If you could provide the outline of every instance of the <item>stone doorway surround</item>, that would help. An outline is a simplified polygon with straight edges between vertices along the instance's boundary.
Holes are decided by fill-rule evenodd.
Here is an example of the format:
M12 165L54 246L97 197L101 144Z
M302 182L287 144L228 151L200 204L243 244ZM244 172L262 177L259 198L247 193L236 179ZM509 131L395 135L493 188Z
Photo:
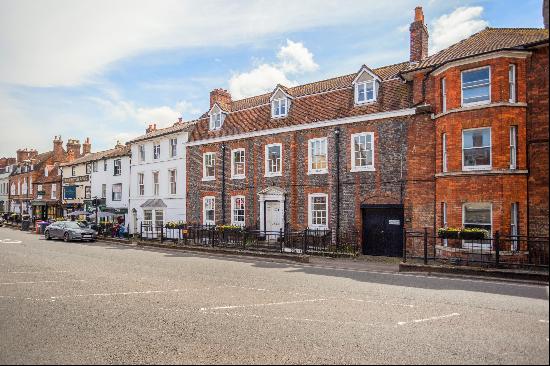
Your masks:
M282 189L278 187L273 186L261 190L258 194L259 198L260 214L260 230L265 232L266 226L266 202L279 202L280 206L280 210L282 226L284 231L285 219L286 217L285 212L285 208L286 192Z

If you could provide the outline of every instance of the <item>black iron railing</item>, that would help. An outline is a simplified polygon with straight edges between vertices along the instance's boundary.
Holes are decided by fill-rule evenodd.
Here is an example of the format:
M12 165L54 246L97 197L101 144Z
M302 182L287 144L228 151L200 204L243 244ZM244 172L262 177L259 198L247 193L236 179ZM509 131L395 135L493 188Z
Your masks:
M339 246L334 245L333 234L332 230L318 229L308 229L301 231L282 230L276 231L268 231L246 228L232 228L203 225L182 225L178 227L156 226L152 224L146 224L142 223L140 227L140 239L148 241L157 241L161 243L170 243L178 245L186 245L231 248L245 250L302 254L332 254L337 253L356 254L359 249L356 236L351 237L341 236L340 242L344 243Z
M421 230L405 230L404 234L403 255L404 262L410 259L419 260L425 264L436 263L445 263L457 265L471 265L487 267L514 268L531 268L548 270L549 260L549 237L538 237L502 235L497 231L491 238L481 238L438 237L429 227Z

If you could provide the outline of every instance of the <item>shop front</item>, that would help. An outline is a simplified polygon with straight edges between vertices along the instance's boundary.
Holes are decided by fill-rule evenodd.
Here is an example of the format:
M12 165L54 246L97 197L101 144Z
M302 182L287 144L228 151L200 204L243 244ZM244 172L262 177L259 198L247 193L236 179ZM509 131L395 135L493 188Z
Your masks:
M37 220L52 220L63 216L63 211L58 201L54 200L35 200L31 201L33 217Z

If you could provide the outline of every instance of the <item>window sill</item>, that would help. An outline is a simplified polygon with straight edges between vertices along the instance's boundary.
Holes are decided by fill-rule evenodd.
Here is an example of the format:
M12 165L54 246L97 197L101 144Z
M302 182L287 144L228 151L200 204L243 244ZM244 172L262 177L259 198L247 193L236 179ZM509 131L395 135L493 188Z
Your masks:
M352 172L371 172L375 171L375 169L372 165L372 167L354 167L349 171Z
M480 171L490 171L492 170L492 166L488 165L490 166L482 166L468 167L464 167L463 165L462 170L463 172Z
M468 103L461 102L461 107L463 108L479 106L491 104L491 100L487 100L487 101L474 102Z
M210 181L214 181L215 179L215 177L203 177L202 180L203 182Z
M272 177L281 177L282 175L282 173L268 173L270 174L266 174L263 176L267 178Z
M317 171L308 171L307 175L317 175L328 174L328 170L321 170Z
M370 105L376 103L376 99L372 99L374 100L369 100L361 102L357 101L355 101L355 106L361 106Z
M240 175L235 175L237 176L233 176L229 179L234 180L244 180L246 178L243 174L242 176Z
M288 117L288 114L284 114L286 115L281 115L277 116L273 115L270 117L273 119L280 119Z

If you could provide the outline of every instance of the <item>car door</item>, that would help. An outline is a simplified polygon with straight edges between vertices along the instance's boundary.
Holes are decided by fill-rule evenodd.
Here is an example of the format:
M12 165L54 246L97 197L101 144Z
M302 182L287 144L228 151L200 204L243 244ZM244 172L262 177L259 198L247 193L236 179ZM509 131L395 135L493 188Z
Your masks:
M62 238L63 236L63 234L64 224L60 223L56 225L55 232L55 237L58 238Z

